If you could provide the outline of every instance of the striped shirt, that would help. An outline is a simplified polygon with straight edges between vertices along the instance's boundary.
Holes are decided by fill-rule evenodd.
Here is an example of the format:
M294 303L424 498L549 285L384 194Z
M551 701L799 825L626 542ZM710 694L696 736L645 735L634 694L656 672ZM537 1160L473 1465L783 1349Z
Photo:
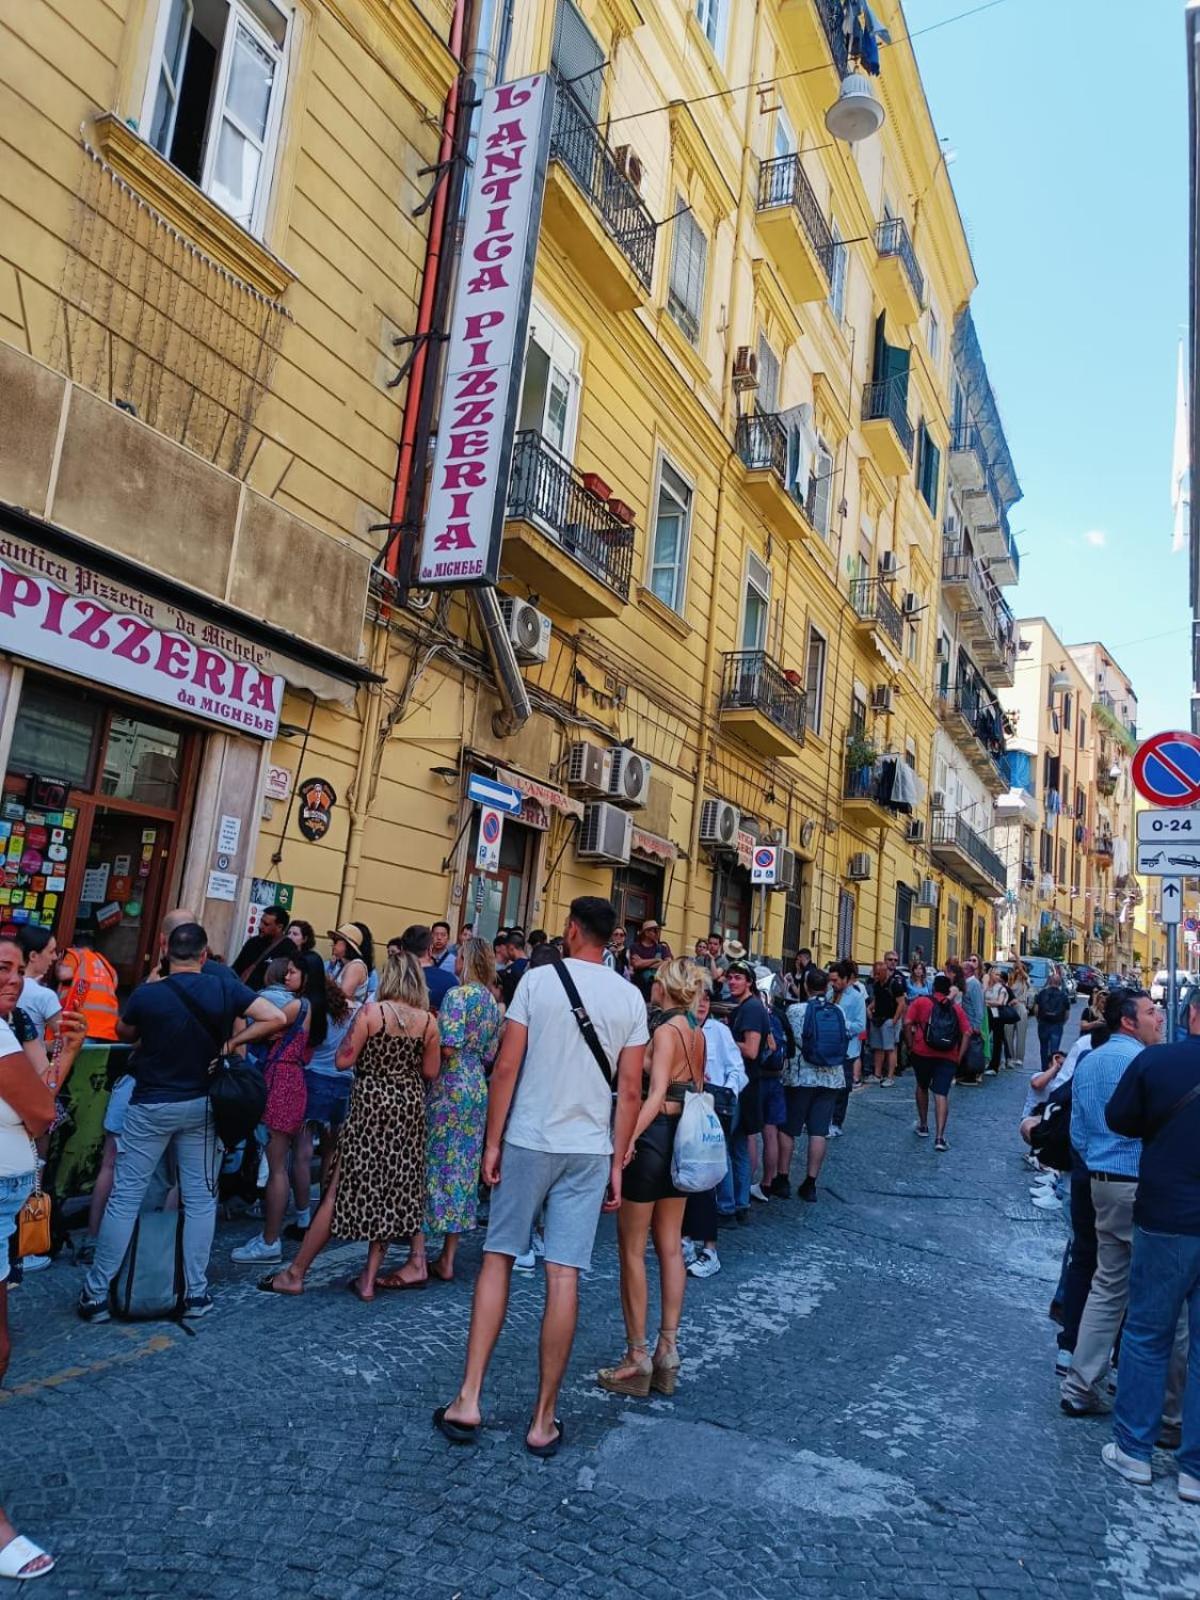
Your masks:
M1108 1126L1105 1115L1108 1103L1129 1065L1146 1048L1140 1040L1124 1033L1115 1035L1104 1045L1088 1052L1078 1061L1072 1082L1071 1141L1089 1171L1125 1175L1135 1182L1138 1176L1142 1147L1141 1141L1116 1134Z

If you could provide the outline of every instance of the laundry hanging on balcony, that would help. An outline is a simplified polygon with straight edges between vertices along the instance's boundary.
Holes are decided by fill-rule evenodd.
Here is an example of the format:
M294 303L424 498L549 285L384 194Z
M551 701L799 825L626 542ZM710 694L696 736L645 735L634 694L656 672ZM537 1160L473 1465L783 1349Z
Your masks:
M787 489L802 506L807 502L811 478L818 445L817 435L813 421L813 412L811 404L803 403L788 408L780 413L780 420L787 432Z
M891 36L888 30L877 22L869 4L848 0L844 7L843 30L847 38L850 55L856 59L861 70L869 76L879 76L881 71L880 56L880 47L891 43Z
M923 781L902 756L887 753L880 762L881 788L886 804L896 811L910 814L922 805L925 797L925 786Z
M1112 840L1113 852L1113 859L1112 863L1114 876L1119 878L1128 874L1130 870L1130 852L1128 839L1122 836L1117 836Z

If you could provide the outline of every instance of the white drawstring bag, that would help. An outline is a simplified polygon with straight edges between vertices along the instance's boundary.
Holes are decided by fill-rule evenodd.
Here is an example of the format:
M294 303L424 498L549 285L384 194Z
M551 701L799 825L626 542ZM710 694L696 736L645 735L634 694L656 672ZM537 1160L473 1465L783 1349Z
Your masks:
M688 1094L678 1121L671 1163L672 1184L683 1193L703 1193L715 1188L724 1178L727 1161L725 1136L710 1093L693 1091Z

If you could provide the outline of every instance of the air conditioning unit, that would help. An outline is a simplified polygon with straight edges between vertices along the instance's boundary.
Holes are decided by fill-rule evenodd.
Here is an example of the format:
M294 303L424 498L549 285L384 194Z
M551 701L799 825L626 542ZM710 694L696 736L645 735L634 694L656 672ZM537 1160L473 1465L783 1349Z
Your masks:
M889 685L879 685L873 687L871 691L871 710L878 713L890 713L893 708L893 688Z
M921 883L918 890L917 905L923 908L936 908L939 902L939 886L933 878L926 878Z
M616 804L633 808L642 808L647 803L652 771L651 765L646 758L629 749L621 747L610 751L611 762L608 791L609 798Z
M611 752L608 748L586 742L578 742L570 748L567 777L567 785L570 789L601 796L608 796L611 767Z
M871 875L871 861L868 852L858 852L851 856L846 874L851 881L867 881Z
M501 597L500 605L509 639L519 660L526 663L541 663L548 659L552 628L551 619L527 602L515 597Z
M931 806L934 811L945 811L945 795L944 791L933 791L931 795Z
M921 597L913 591L906 591L903 597L902 609L905 616L913 616L921 610Z
M776 881L772 887L776 890L791 891L794 887L796 879L797 858L794 850L782 845L778 850L776 869Z
M640 189L644 174L642 161L635 151L626 143L616 147L613 152L614 164L618 172L628 180L635 189Z
M886 551L880 554L878 566L880 576L886 578L894 577L899 569L898 557L894 551Z
M706 799L702 806L699 839L700 844L724 851L735 851L741 824L740 814L734 806L725 801L716 799Z
M758 358L754 350L744 345L737 348L733 372L733 385L735 392L740 392L757 389L759 381L758 376Z
M924 843L926 838L926 822L921 819L909 819L906 825L906 839L909 843L918 844Z
M601 802L586 805L577 841L577 856L581 859L600 860L623 864L630 860L633 822L630 813L610 804Z

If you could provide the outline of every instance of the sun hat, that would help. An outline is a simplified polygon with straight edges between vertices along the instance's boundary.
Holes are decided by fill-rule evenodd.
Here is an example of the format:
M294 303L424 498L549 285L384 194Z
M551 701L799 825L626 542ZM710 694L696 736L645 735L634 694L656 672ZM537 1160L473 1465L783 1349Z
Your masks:
M362 947L364 936L362 929L358 925L351 923L347 923L336 929L328 931L328 937L332 940L341 940L350 948L358 959L363 959Z
M724 946L724 953L731 961L741 961L745 959L746 953L745 946L736 940L726 940Z

